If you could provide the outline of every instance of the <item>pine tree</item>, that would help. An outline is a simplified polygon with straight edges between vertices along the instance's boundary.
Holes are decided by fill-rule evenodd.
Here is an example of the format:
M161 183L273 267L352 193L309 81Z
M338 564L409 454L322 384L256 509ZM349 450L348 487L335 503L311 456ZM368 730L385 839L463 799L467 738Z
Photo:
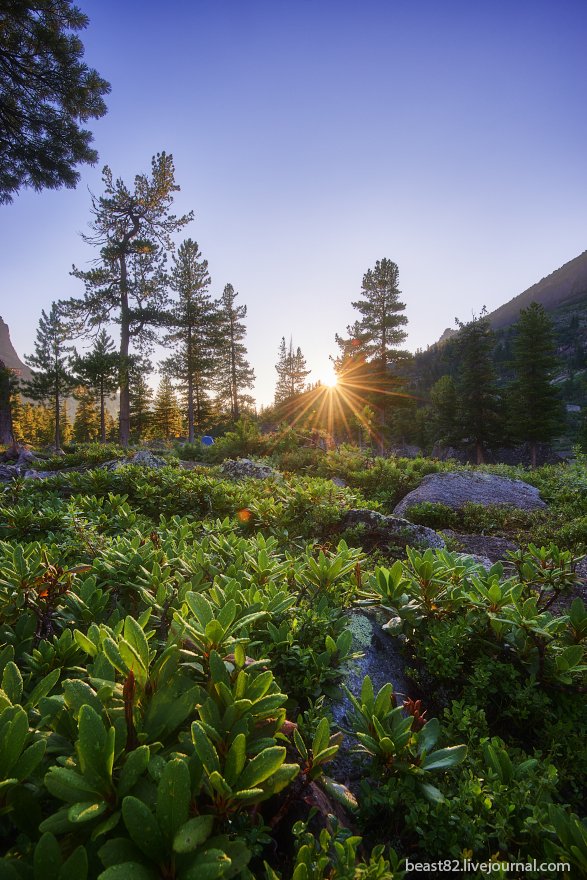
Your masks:
M94 394L89 388L82 386L75 391L77 405L73 425L73 439L77 442L85 443L94 441L100 437L102 442L105 442L105 420L102 422L96 406L96 399Z
M75 380L68 368L68 361L71 347L66 345L68 331L57 305L53 303L48 316L43 309L36 336L35 353L25 358L33 372L32 380L23 384L27 397L45 403L52 401L54 429L54 443L56 450L60 450L62 439L60 427L61 415L61 406L63 397L71 392L75 386Z
M127 446L130 436L130 408L129 375L131 342L139 343L152 340L153 328L162 324L167 303L163 265L166 250L173 250L172 234L178 231L192 219L192 214L177 217L170 213L174 193L180 188L175 184L173 156L161 153L152 158L151 176L143 174L135 176L134 189L129 189L121 179L114 180L111 170L106 166L103 171L104 195L92 198L93 233L83 239L100 248L100 265L89 271L72 270L74 275L84 281L86 290L83 301L71 300L67 303L72 319L80 317L87 326L102 326L113 320L120 324L121 331L119 357L120 419L120 442Z
M89 18L70 0L55 0L31 3L26 0L2 2L0 12L0 202L11 202L15 193L24 185L36 189L76 186L80 176L75 166L80 163L94 164L97 160L90 131L79 127L89 119L101 117L107 110L102 96L110 91L110 85L83 62L84 47L76 33L87 26Z
M430 390L431 414L431 419L434 429L434 435L433 440L451 444L459 441L459 402L457 389L453 378L449 375L444 375L437 380Z
M537 443L548 442L560 432L564 425L564 414L559 394L553 383L559 362L557 358L552 322L542 305L534 302L527 308L521 310L519 319L514 328L517 332L513 344L513 366L516 377L508 391L511 426L515 439L530 442L532 467L536 466Z
M154 400L151 423L153 436L167 440L181 436L182 422L181 411L175 390L168 375L163 375L159 384Z
M243 342L246 335L246 329L243 322L247 312L247 305L236 305L235 300L238 295L231 284L226 284L221 298L217 303L218 310L217 325L217 362L215 379L219 402L228 409L232 420L237 421L244 407L254 405L254 399L243 391L253 386L255 378L254 373L247 359L247 350Z
M148 433L151 425L152 411L153 391L145 378L152 370L152 364L146 358L133 357L131 361L130 370L130 417L131 437L134 442L140 442Z
M495 381L493 362L494 335L484 309L479 317L466 324L457 321L460 330L457 341L460 367L460 372L457 387L460 397L461 427L464 434L475 446L477 464L484 462L484 447L500 437L500 400Z
M276 366L278 377L275 393L275 405L280 404L303 392L306 388L306 377L312 372L307 369L306 362L300 347L294 350L292 338L290 338L288 347L283 336L279 348L278 362Z
M363 277L362 288L363 298L352 303L353 307L359 311L362 317L347 327L348 338L335 336L342 354L334 361L340 384L351 398L354 408L359 408L370 402L379 412L380 435L378 444L383 448L383 436L387 425L391 399L401 393L396 368L406 359L406 353L399 348L408 335L404 329L408 318L404 315L405 305L400 299L398 265L386 258L376 262L374 268L367 271Z
M178 295L178 300L174 303L170 312L169 321L172 328L164 341L177 349L172 356L164 361L162 370L178 382L180 390L184 392L187 406L188 430L188 442L194 443L196 429L200 432L204 429L210 413L208 390L212 380L215 362L214 351L216 324L216 310L210 298L209 287L211 281L206 260L202 260L197 242L188 239L178 248L171 273L171 287Z
M100 417L100 442L106 442L106 420L105 403L108 396L114 394L118 387L119 363L119 357L115 350L114 343L103 328L98 334L91 351L81 357L76 351L71 363L72 370L80 383L90 390L98 400Z
M403 328L407 323L407 318L403 313L406 305L399 300L401 293L398 287L399 275L398 265L387 258L376 262L374 269L369 269L363 277L362 288L364 298L351 303L361 314L362 318L347 328L350 338L346 340L336 337L343 354L349 353L349 349L359 349L368 360L380 362L384 373L389 363L398 356L398 347L405 341L407 334Z

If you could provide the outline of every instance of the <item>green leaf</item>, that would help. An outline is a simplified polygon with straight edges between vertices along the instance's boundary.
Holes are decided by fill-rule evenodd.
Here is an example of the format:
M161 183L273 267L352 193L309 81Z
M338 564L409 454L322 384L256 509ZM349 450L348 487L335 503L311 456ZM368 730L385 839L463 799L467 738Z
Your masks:
M141 851L150 859L155 862L161 861L165 858L167 850L160 827L148 806L137 798L127 795L122 802L122 814L125 825L132 840Z
M199 854L191 861L189 869L182 873L181 880L217 880L217 878L224 878L231 865L231 860L225 852L219 849L212 848Z
M149 648L147 639L143 629L132 616L126 616L124 627L124 638L135 650L142 664L143 668L147 671L149 667Z
M25 708L30 709L36 707L41 699L47 696L51 691L59 679L61 673L61 669L55 669L42 678L32 690L25 704Z
M225 630L222 626L219 621L214 619L209 622L205 627L205 635L210 644L213 644L219 646L223 642L225 635Z
M146 771L150 758L150 750L148 746L143 745L129 753L120 773L118 784L118 796L122 798L130 792L142 774Z
M59 870L62 864L62 859L60 847L55 836L51 833L45 832L41 837L35 847L33 858L33 864L35 880L58 880Z
M323 775L319 781L320 785L329 796L350 811L355 812L360 807L353 793L344 785L335 781Z
M91 706L99 716L102 714L103 706L98 698L94 689L85 682L79 679L66 679L62 684L65 702L67 706L77 718L82 706L87 705Z
M233 786L242 772L246 762L246 737L244 733L239 733L235 738L227 753L224 771L224 776L229 786Z
M315 760L318 754L328 746L330 734L330 726L329 721L326 717L322 718L317 727L312 743L312 751Z
M418 754L428 753L434 746L440 735L440 724L437 718L431 718L424 726L418 734L417 747Z
M239 790L251 788L256 786L267 779L283 764L286 754L286 748L276 746L265 749L253 758L248 764L239 777L237 785Z
M97 655L98 651L97 647L85 634L78 630L74 630L74 639L80 648L93 658Z
M78 740L76 745L82 772L87 778L96 784L102 784L109 781L107 766L109 747L109 736L99 714L90 705L83 705L80 710L78 724ZM110 729L114 734L114 729Z
M107 810L108 806L105 801L99 801L95 802L89 801L78 802L71 806L68 812L68 817L69 821L76 824L91 821L103 814Z
M191 795L191 783L189 771L187 764L184 760L177 758L168 762L164 770L158 786L157 795L156 815L163 834L170 847L179 828L188 820Z
M204 843L207 838L211 835L215 818L211 815L203 815L191 819L182 825L175 836L173 843L173 850L178 853L187 853L192 852Z
M21 782L28 777L41 761L45 753L47 741L44 739L39 739L22 752L19 758L12 768L13 775Z
M88 859L87 852L84 846L80 844L65 862L60 870L58 880L86 880L88 871Z
M227 801L232 795L232 789L223 777L218 771L215 771L209 775L209 782L213 789L223 798Z
M9 661L5 666L2 678L2 688L12 703L17 704L21 702L23 687L23 681L22 676L18 667L13 661Z
M309 756L308 751L301 735L296 727L293 731L293 736L294 742L299 753L304 762L307 762Z
M98 876L98 880L158 880L161 874L154 869L145 866L137 862L125 862L116 865L110 866Z
M435 803L441 803L445 800L444 796L440 790L436 787L428 783L420 783L419 786L420 789L424 795L430 802Z
M20 756L29 732L28 717L22 706L4 708L1 716L3 724L2 737L0 741L0 779L8 777L12 768Z
M206 733L200 722L193 722L191 727L192 737L197 755L207 771L209 773L220 770L220 764L217 752Z
M465 758L467 753L467 749L466 745L456 745L433 752L425 757L421 765L422 769L429 770L447 769L461 763Z
M90 795L99 796L99 792L93 783L75 771L64 767L52 766L44 777L45 785L48 791L55 797L69 803L75 803L81 800L87 801Z

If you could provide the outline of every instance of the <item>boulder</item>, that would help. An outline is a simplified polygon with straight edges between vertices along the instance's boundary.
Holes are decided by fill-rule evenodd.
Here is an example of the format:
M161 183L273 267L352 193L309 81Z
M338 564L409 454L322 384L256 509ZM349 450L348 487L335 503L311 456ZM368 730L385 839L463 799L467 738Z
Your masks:
M148 450L139 450L131 458L111 460L103 464L102 468L111 471L115 471L127 465L137 465L154 469L159 469L168 466L169 462L162 458L156 456Z
M394 509L394 515L403 516L415 505L426 502L442 504L453 509L459 509L469 502L487 506L491 505L508 506L525 510L543 509L547 506L540 498L538 489L520 480L516 480L488 473L463 471L431 474L425 477L419 487L408 494Z
M497 562L506 560L506 555L508 551L515 551L519 549L518 545L511 541L505 538L483 535L478 535L460 534L448 529L444 529L442 534L455 542L459 550L465 554L477 558L483 558L488 560L492 564Z
M236 460L228 460L224 461L220 469L222 474L237 479L249 478L258 479L268 479L283 480L282 475L271 467L245 458Z
M368 509L350 509L346 514L341 524L343 529L363 524L364 528L367 546L393 546L403 548L407 545L422 548L436 548L441 549L446 546L443 538L435 531L427 527L413 524L407 520L394 516L387 516L376 511Z

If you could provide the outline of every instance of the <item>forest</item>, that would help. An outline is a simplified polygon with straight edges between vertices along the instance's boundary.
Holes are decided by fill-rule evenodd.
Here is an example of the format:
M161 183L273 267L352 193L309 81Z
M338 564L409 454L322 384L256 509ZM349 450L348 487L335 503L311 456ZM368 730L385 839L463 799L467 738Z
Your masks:
M207 260L186 228L194 216L173 213L178 186L172 154L160 151L130 184L103 168L101 192L89 197L91 269L72 268L80 294L49 302L39 317L27 378L0 362L0 880L400 880L425 875L544 879L587 876L586 770L587 766L587 421L567 412L569 385L555 324L543 306L531 302L505 334L494 333L485 310L426 351L405 351L408 323L395 261L381 257L357 279L356 320L335 336L332 383L313 382L302 347L287 331L275 343L275 392L272 406L257 407L247 337L247 306L228 280L215 299ZM79 36L89 20L67 0L0 4L0 199L7 211L20 190L75 187L80 165L96 163L91 133L80 126L105 114L109 84L85 64ZM585 352L573 351L575 391L582 388Z

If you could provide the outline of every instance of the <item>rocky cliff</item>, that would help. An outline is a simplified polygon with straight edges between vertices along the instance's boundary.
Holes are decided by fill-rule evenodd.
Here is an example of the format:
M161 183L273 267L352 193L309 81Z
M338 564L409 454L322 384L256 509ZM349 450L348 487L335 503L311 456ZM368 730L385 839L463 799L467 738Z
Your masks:
M27 380L31 378L31 370L22 362L13 346L10 336L9 327L0 316L0 361L3 361L6 366L16 371L20 378Z

